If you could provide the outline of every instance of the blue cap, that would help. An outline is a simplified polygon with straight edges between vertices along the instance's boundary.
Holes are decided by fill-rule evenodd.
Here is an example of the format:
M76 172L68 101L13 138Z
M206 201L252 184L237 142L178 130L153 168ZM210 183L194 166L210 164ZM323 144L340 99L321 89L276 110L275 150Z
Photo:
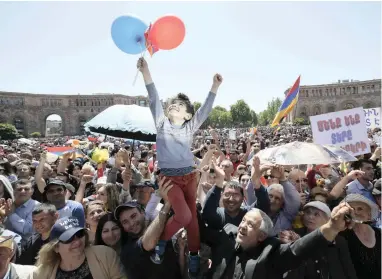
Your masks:
M50 240L54 240L58 239L60 241L67 241L71 238L78 232L81 230L84 230L84 228L80 226L79 220L75 217L71 216L73 217L64 217L62 218L57 220L53 226L50 235Z

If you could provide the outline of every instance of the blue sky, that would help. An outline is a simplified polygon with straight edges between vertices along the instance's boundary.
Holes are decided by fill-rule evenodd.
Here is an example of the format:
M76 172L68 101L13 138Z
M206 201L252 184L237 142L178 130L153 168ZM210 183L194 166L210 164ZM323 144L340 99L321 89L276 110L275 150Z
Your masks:
M180 17L186 25L186 37L181 46L171 51L162 51L147 59L161 96L164 100L178 92L186 92L193 101L203 101L210 88L213 76L217 71L223 75L224 81L215 103L227 107L238 99L244 99L256 112L260 112L273 97L283 97L283 92L292 85L300 73L302 85L334 82L340 79L350 79L367 80L381 77L381 3L377 2L21 2L0 2L0 91L44 93L54 94L119 93L131 95L146 95L144 85L140 77L134 87L132 83L136 72L136 60L140 57L124 54L114 44L110 35L112 21L121 15L136 14L148 23L163 15L174 14Z

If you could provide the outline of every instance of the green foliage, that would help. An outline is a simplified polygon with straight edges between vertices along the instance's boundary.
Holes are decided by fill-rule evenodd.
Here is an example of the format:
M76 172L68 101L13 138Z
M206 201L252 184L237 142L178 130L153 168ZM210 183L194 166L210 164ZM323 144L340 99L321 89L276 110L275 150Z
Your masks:
M256 111L251 110L251 119L252 123L251 124L253 125L250 125L254 127L258 125L258 118L256 113L254 112Z
M281 99L279 98L275 98L277 99L272 99L267 105L267 109L259 113L258 121L259 125L264 126L269 125L273 122L274 118L278 111L282 103Z
M296 125L300 125L298 126L304 125L308 125L310 124L309 121L305 120L307 119L301 118L296 118L293 120L293 124Z
M234 104L230 106L230 110L232 118L233 123L235 126L239 126L243 125L244 127L246 126L250 126L252 123L252 117L251 110L247 103L242 99L240 100L239 100Z
M14 125L6 123L0 123L0 138L3 140L11 140L15 139L19 136L17 130Z
M30 134L30 137L35 138L40 138L41 137L41 133L39 132L34 132Z
M199 102L194 102L193 104L195 113L201 106L201 103Z

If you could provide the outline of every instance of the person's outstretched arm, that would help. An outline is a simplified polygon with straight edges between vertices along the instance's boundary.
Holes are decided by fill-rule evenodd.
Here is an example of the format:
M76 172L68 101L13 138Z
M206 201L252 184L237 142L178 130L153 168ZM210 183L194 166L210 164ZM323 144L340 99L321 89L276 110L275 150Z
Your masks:
M142 74L146 87L149 97L150 109L152 113L154 120L155 124L158 125L158 124L164 116L164 113L161 101L160 100L157 90L153 81L146 61L143 57L138 60L137 67L138 69Z

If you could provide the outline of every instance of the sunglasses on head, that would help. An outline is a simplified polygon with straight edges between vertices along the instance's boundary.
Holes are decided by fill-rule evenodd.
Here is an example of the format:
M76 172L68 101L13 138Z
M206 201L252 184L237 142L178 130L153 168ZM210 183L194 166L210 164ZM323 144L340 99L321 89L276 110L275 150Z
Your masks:
M75 239L76 238L80 239L84 237L85 235L85 230L83 230L85 229L81 230L74 234L71 238L66 241L60 241L60 243L64 244L68 244L72 243Z

